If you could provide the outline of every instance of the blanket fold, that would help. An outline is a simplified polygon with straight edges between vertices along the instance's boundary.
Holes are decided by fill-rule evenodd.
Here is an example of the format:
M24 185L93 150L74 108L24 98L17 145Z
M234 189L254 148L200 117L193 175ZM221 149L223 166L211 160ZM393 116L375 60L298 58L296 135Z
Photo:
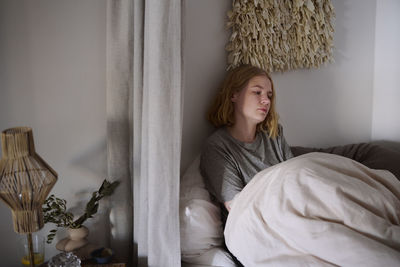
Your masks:
M336 266L400 266L400 183L391 172L380 170L373 170L353 160L336 155L321 153L308 153L259 172L235 199L228 217L224 234L228 249L246 266Z

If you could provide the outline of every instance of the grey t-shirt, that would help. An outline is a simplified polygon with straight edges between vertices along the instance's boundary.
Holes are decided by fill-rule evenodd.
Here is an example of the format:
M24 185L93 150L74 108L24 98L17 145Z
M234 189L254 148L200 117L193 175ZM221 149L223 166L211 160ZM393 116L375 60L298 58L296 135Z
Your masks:
M280 124L277 138L269 138L267 133L257 132L255 140L251 143L240 142L231 136L226 127L219 128L208 138L203 148L201 155L200 170L205 180L206 185L210 193L215 197L218 202L223 203L232 200L236 194L240 192L244 187L259 171L294 157L289 146L286 142L283 133L282 127Z

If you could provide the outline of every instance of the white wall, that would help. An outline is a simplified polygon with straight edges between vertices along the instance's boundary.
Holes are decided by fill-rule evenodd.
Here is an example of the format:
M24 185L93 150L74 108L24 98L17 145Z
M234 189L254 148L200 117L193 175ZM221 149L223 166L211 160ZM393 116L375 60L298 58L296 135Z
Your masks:
M374 61L375 0L354 0L348 1L332 0L336 13L334 43L335 47L334 54L335 63L324 66L319 69L301 70L273 74L277 87L277 103L288 142L293 145L325 147L327 146L369 141L371 137L371 126Z
M106 123L105 90L106 0L72 0L68 1L56 0L25 1L0 0L0 130L17 126L32 126L37 152L58 172L59 178L52 192L68 201L68 207L73 207L80 201L91 196L87 193L97 189L106 175ZM16 255L18 234L14 234L10 209L1 201L0 208L0 250L1 266L20 266ZM103 215L99 214L93 219L87 221L92 231L88 238L95 242L103 242L105 238L101 225L93 226ZM47 258L55 254L55 243L46 246ZM46 236L48 228L41 231Z
M231 1L223 0L185 0L185 30L184 53L184 76L185 80L184 101L183 128L182 153L182 170L186 169L188 165L200 152L201 147L204 140L213 130L210 124L206 121L205 116L208 106L213 96L224 76L226 65L226 54L224 48L229 36L229 32L225 29L226 13L231 5Z
M376 68L384 74L389 67L381 68L374 64L375 45L377 40L380 52L389 49L394 55L390 62L390 73L399 73L399 53L394 51L400 44L398 37L388 36L393 31L399 32L400 20L397 16L399 1L353 0L331 0L336 10L334 50L335 63L324 66L319 69L301 70L272 74L277 90L277 106L288 142L292 145L323 147L368 141L372 140L373 129L380 129L385 132L385 136L374 135L373 139L385 138L399 140L400 120L396 117L399 113L400 105L390 104L391 109L386 109L386 105L400 99L398 87L400 76L395 76L398 80L386 81L386 85L390 83L391 87L379 86L380 90L386 90L377 96L376 89L374 95L374 80ZM201 145L213 129L205 119L205 113L224 74L226 55L223 49L231 33L225 30L226 13L230 8L230 0L206 1L186 0L186 42L184 47L186 78L184 110L184 121L182 157L182 170L186 169L188 165L201 150ZM375 28L379 31L387 25L391 30L375 35ZM390 13L391 22L386 19L386 13L393 7L397 8ZM377 25L375 21L377 1L379 3ZM381 122L387 126L383 129L375 125ZM386 38L394 43L389 46ZM374 128L371 122L374 113ZM387 61L381 58L382 63Z
M400 112L400 54L399 50L400 44L400 1L396 0L378 0L376 10L376 27L375 50L375 63L373 105L372 138L376 140L385 140L400 141L400 120L399 116Z

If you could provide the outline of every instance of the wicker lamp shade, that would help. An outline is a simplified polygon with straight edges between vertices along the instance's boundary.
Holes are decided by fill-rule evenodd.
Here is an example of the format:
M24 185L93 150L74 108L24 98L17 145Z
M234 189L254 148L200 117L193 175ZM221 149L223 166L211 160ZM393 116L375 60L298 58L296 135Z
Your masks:
M40 230L44 224L43 219L42 206L47 196L57 180L57 173L35 152L32 129L27 127L19 127L4 130L1 135L2 149L2 157L0 161L0 198L11 208L15 233L31 233Z

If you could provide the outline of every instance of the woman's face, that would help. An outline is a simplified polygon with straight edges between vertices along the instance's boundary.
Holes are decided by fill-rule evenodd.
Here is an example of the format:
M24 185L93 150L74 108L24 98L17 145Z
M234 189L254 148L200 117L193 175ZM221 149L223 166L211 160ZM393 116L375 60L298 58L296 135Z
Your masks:
M231 99L234 105L234 109L235 123L245 122L247 125L255 123L255 125L265 120L270 108L271 100L273 92L272 91L272 86L270 80L265 76L256 76L249 80L248 84L245 88L238 92L234 93Z

